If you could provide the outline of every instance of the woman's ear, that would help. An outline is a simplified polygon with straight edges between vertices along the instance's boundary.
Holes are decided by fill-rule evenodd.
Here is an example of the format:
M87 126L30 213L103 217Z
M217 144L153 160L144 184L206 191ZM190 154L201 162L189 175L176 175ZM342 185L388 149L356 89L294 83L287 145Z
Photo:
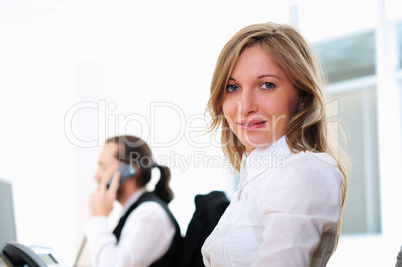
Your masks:
M305 97L301 96L300 95L298 103L297 110L300 111L304 108L305 101Z

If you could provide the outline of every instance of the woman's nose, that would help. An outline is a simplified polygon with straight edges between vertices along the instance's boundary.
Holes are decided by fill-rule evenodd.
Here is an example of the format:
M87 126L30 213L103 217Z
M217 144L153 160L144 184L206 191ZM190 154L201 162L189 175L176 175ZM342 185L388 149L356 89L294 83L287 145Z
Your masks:
M243 90L242 94L241 95L241 99L240 99L238 104L239 112L243 115L247 115L251 113L256 112L258 109L256 104L255 97L254 93L250 90Z

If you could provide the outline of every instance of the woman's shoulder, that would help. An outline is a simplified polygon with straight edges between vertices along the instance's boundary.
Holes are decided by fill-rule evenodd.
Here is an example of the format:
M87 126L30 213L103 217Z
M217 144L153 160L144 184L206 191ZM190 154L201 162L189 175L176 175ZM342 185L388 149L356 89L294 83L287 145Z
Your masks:
M259 189L261 199L265 202L270 201L273 205L287 199L288 206L319 206L324 198L327 204L332 203L334 207L338 207L340 202L340 194L342 186L342 176L337 167L337 163L330 155L323 153L301 152L292 155L288 157L284 166L280 168L275 168L268 178L263 181Z
M304 183L302 182L309 183L315 180L320 180L320 182L330 181L338 183L342 182L342 176L338 168L336 160L327 153L316 153L307 151L293 154L289 157L287 159L282 168L276 168L273 174L276 177L280 177L280 180L284 180L293 181L297 184ZM327 179L323 179L324 176Z
M320 153L308 151L304 151L306 152L301 152L293 154L288 158L287 162L287 166L290 167L301 167L302 169L312 167L316 168L333 169L337 169L337 165L338 166L336 161L333 157L326 153Z

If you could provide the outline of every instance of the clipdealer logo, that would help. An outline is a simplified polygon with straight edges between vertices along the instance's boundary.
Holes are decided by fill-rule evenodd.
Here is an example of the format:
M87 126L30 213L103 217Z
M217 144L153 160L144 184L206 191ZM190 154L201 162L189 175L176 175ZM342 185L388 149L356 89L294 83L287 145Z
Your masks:
M123 114L116 113L117 105L113 102L108 103L104 100L100 100L96 102L86 101L76 103L67 110L64 120L64 130L66 138L74 145L83 148L89 148L101 146L108 137L121 134L126 134L129 125L136 125L136 131L141 133L137 135L151 146L157 148L170 147L178 143L184 138L192 147L201 148L206 148L212 145L216 147L221 147L220 142L220 132L214 133L207 138L205 134L210 121L204 114L194 114L189 117L186 116L184 112L178 105L168 102L154 102L150 103L150 119L139 113ZM179 125L173 129L169 129L170 136L167 141L165 133L160 131L156 132L157 124L157 120L165 118L164 113L174 114L168 119ZM96 135L89 138L80 130L80 126L84 123L92 123L97 131ZM88 120L96 120L94 122Z

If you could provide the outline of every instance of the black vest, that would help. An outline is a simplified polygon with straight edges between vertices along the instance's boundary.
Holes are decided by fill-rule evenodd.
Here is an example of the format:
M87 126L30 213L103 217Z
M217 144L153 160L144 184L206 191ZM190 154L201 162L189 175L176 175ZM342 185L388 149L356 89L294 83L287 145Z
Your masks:
M163 201L152 192L147 192L140 196L140 198L131 206L120 220L113 232L117 239L117 244L119 241L122 229L127 219L131 212L141 204L145 202L150 201L156 202L162 206L167 213L170 218L176 229L174 237L172 242L167 252L158 260L149 266L156 267L177 267L180 256L182 243L183 238L182 238L179 226L176 220L165 202Z

